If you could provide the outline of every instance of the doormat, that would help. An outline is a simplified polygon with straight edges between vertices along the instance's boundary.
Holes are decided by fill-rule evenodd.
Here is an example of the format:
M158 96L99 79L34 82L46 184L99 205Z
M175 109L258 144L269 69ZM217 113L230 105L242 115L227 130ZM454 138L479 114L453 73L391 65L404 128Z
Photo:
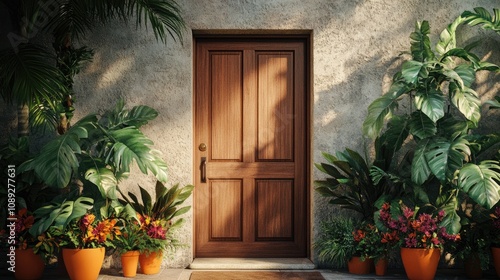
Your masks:
M325 280L322 276L320 272L313 272L291 271L284 272L282 271L195 271L191 273L190 280L286 280Z

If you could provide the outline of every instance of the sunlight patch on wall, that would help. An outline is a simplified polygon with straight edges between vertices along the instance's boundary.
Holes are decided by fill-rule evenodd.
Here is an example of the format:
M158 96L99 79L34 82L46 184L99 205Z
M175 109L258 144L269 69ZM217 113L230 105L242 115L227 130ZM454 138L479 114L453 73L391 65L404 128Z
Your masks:
M321 117L320 125L322 126L326 126L332 122L333 122L335 118L336 118L338 114L333 110L329 110L328 112Z
M130 70L132 66L134 61L132 57L126 57L114 62L104 71L99 80L98 85L99 89L106 88L115 84L120 81L126 72Z

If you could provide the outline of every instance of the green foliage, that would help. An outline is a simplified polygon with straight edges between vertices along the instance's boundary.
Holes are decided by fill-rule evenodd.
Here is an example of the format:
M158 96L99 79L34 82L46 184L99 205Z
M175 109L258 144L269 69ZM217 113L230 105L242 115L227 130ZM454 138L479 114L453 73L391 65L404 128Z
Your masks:
M472 51L477 43L462 47L457 45L456 32L462 24L477 25L498 32L498 10L494 9L493 17L484 8L477 8L472 12L465 12L441 32L440 38L433 50L430 38L430 27L427 21L417 23L414 32L410 35L411 43L410 53L412 57L403 63L400 70L394 75L392 84L388 92L371 103L363 127L364 134L373 138L383 138L395 155L401 151L404 143L411 168L410 182L403 178L406 174L391 178L412 186L414 191L413 203L445 209L447 214L443 222L455 233L460 227L460 218L455 211L459 205L458 194L464 192L482 206L490 208L500 200L500 174L499 163L490 158L480 162L475 161L487 149L500 142L496 136L479 136L473 133L481 118L481 102L473 87L476 73L480 71L500 71L497 65L483 61ZM401 101L410 101L409 112L395 115L395 111ZM490 107L495 108L497 102L489 101Z
M155 199L153 200L146 189L140 186L139 187L141 198L141 202L132 192L128 192L128 196L120 191L123 198L122 203L131 205L134 210L141 215L150 217L154 220L161 220L170 221L179 216L189 211L192 206L186 206L178 208L192 193L194 186L190 185L180 188L178 183L170 188L165 187L163 183L157 180L155 187Z
M92 114L83 118L76 123L65 133L48 142L41 150L39 154L19 167L20 172L33 170L44 183L54 188L64 188L69 185L70 181L75 178L85 182L90 182L96 185L104 198L109 190L116 188L117 182L130 171L130 166L135 161L139 168L144 173L150 171L161 181L167 181L166 163L161 159L158 151L152 149L153 142L139 130L140 126L155 118L157 114L152 108L145 106L136 106L130 110L125 109L121 100L114 109L100 117Z
M353 232L356 228L356 224L351 218L339 215L338 215L328 220L322 222L319 229L320 233L317 240L314 244L314 248L318 250L318 254L321 261L326 262L332 265L336 268L345 268L348 260L356 254L356 249L353 236Z

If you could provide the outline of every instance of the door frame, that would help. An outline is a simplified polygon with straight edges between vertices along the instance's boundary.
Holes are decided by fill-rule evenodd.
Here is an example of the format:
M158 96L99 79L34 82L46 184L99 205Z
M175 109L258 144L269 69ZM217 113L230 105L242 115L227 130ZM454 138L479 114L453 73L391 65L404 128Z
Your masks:
M305 47L305 56L306 60L305 67L305 74L306 106L305 104L306 127L305 131L306 137L306 146L307 152L305 153L306 171L305 175L307 184L306 189L306 207L307 211L305 224L307 225L306 234L306 254L307 258L311 258L311 234L313 220L311 207L312 187L312 150L313 98L312 79L313 75L312 58L312 30L192 30L193 37L192 56L193 58L192 63L192 92L193 136L192 151L198 148L196 141L195 117L196 109L195 105L196 93L196 79L197 75L196 70L196 53L197 43L199 40L208 39L222 40L227 39L251 40L272 39L296 39L303 40ZM196 239L196 219L193 213L192 234L192 250L193 258L196 258L195 237ZM193 176L196 176L194 170L199 169L197 158L196 160L194 151L192 155L193 169ZM196 196L196 185L192 196ZM192 208L196 207L194 198ZM193 182L197 179L193 177Z

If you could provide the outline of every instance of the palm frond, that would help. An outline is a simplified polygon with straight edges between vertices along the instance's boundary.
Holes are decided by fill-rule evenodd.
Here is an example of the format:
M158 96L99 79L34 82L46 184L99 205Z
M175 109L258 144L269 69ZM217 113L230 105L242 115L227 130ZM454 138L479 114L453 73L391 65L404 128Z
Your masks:
M60 100L68 90L64 83L63 75L59 69L55 67L55 57L45 49L39 45L28 43L18 45L17 49L9 48L0 52L0 87L4 89L1 93L3 98L8 102L16 102L19 104L25 104L31 107L35 104L39 104L53 100Z

